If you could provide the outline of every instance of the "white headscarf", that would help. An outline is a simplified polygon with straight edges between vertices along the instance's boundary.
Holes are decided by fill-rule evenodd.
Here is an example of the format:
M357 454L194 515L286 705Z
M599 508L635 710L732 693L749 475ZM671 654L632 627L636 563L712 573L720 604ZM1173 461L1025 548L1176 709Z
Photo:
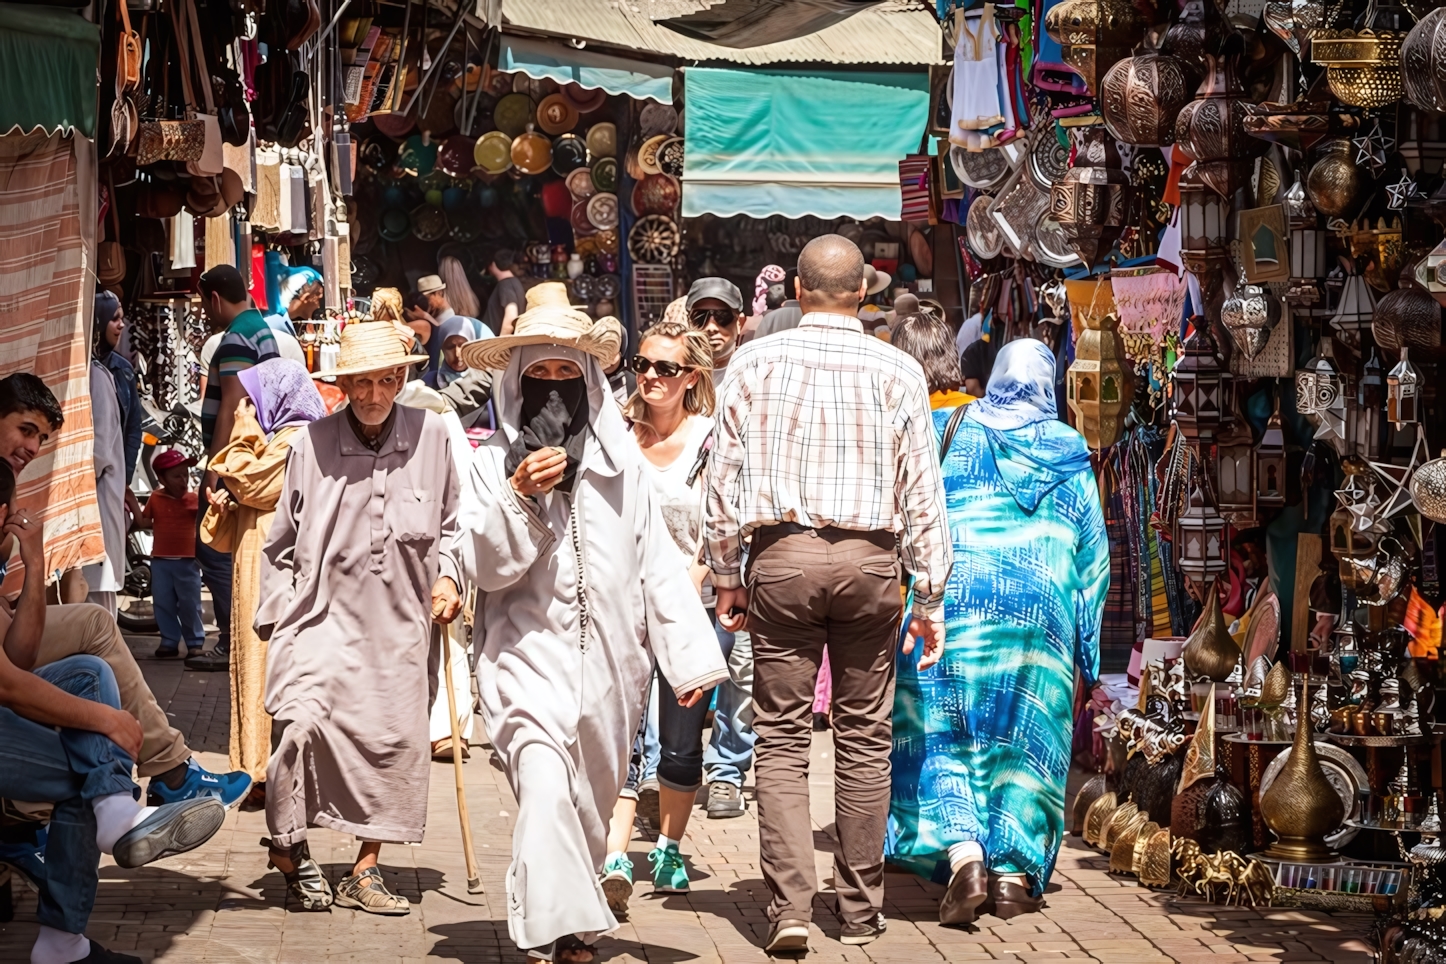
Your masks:
M572 361L584 373L589 407L589 424L595 437L615 469L625 466L637 450L616 403L612 399L609 382L596 358L576 348L554 345L528 345L515 348L511 353L509 363L496 386L495 404L501 430L494 438L505 438L504 447L518 435L522 402L521 377L526 368L540 361L555 359Z
M1058 413L1054 392L1056 361L1053 354L1044 343L1035 339L1025 338L1009 342L998 352L988 383L986 397L968 405L965 416L989 428L1006 431L1016 429L1039 421L1056 419Z

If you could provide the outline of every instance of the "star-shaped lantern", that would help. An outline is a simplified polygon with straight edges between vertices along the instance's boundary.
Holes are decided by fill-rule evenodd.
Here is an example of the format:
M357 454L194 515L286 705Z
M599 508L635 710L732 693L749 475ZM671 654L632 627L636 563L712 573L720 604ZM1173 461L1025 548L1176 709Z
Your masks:
M1370 164L1373 176L1378 175L1386 163L1386 156L1395 146L1395 139L1386 136L1381 129L1380 121L1376 120L1371 130L1362 136L1351 140L1357 152L1355 161L1357 165Z
M1386 187L1388 198L1388 208L1392 210L1400 210L1404 209L1409 200L1417 194L1417 183L1410 179L1409 172L1403 170L1401 179L1397 182Z
M1404 466L1380 462L1370 462L1370 467L1382 481L1390 496L1379 512L1379 519L1387 519L1413 505L1409 487L1410 479L1415 470L1430 459L1423 432L1418 429L1416 433L1416 441L1409 464Z

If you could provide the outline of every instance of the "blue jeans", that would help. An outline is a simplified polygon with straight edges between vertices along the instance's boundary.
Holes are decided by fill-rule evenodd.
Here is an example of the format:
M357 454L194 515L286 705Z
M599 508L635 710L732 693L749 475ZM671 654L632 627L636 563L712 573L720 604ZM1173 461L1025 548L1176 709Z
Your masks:
M188 648L199 649L204 646L204 629L201 612L201 596L202 574L195 559L175 559L153 558L151 562L153 606L162 641L162 648L176 650L183 639Z
M46 880L40 890L38 923L76 935L85 931L96 894L100 853L96 840L97 829L92 800L123 791L139 799L139 788L130 778L133 761L109 739L95 732L66 728L55 729L28 720L0 706L0 797L54 804L45 851ZM119 691L111 668L97 656L75 655L37 669L33 674L74 696L121 708Z
M657 676L656 671L649 681L649 696L636 734L630 759L627 777L621 795L636 799L640 785L656 779L661 752L658 730L659 717Z
M219 552L204 544L200 537L199 526L208 504L204 494L200 500L197 519L198 529L196 540L196 562L200 564L201 577L212 598L214 614L218 628L218 649L228 650L231 636L231 626L233 563L232 554ZM199 587L197 595L199 614Z
M751 638L747 632L732 633L715 623L715 630L731 676L716 687L716 703L712 736L703 756L707 782L725 782L741 787L746 772L752 764L754 746L757 738L752 728L753 711L752 706L753 666Z

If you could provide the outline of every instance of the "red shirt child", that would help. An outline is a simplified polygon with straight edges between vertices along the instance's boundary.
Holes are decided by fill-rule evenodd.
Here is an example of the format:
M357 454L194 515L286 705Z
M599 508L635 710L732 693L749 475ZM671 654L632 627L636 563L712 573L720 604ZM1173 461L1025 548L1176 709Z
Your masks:
M189 488L189 461L181 451L171 450L163 453L154 460L153 466L163 486L151 494L140 517L153 528L152 556L158 558L194 558L198 507L198 494Z

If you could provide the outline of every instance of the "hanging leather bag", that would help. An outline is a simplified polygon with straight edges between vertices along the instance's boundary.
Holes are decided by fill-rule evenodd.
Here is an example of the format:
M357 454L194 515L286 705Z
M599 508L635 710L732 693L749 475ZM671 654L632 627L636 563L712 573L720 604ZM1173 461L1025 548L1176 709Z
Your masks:
M118 37L117 60L117 92L122 93L136 90L140 84L142 61L142 46L139 34L133 30L125 0L117 0L122 26Z
M97 245L97 261L96 270L98 279L103 286L112 286L124 281L127 271L126 255L120 240L120 223L118 213L118 202L112 178L107 185L107 194L109 210L110 237Z
M193 0L187 0L173 7L173 16L176 20L177 37L181 55L180 69L189 117L201 122L204 132L201 156L187 162L187 171L196 176L219 176L224 169L223 142L212 93L210 78ZM199 77L205 112L200 111L192 83L193 71Z
M153 55L150 59L151 75L147 100L147 119L138 121L133 144L137 166L144 167L167 161L188 163L201 158L205 145L205 126L199 120L173 120L166 117L169 110L169 54L163 30L158 27L153 43Z

